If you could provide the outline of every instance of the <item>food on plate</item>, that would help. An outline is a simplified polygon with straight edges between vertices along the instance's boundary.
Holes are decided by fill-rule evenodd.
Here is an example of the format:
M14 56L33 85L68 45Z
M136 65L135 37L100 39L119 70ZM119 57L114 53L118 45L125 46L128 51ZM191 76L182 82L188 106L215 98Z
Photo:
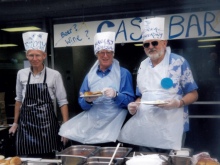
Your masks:
M13 156L10 160L10 165L13 165L11 164L16 165L20 165L22 163L20 157L16 156L14 158Z
M165 102L161 100L157 100L156 99L155 104L160 104L165 103Z
M12 157L8 159L4 159L0 160L0 165L21 165L22 163L21 159L19 158L21 157L16 156L14 157Z
M208 154L210 153L205 152L201 152L201 153L194 155L193 155L191 160L193 165L220 165L217 159L213 158Z
M202 158L204 159L200 159L197 163L196 165L219 165L219 163L211 158Z
M101 91L91 92L92 91L88 91L84 93L84 96L99 95L103 94L102 93Z
M7 160L4 159L0 160L0 165L6 165L6 161Z

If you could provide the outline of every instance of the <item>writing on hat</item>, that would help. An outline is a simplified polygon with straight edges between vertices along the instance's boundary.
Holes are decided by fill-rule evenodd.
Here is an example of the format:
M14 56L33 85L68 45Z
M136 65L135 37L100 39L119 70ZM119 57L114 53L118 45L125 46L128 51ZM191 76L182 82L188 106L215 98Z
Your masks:
M161 40L165 40L164 32L164 28L165 18L161 17L154 17L156 18L152 18L144 19L140 24L141 28L141 32L143 40L143 41L155 39Z
M48 33L42 32L36 32L32 31L34 32L27 32L22 34L24 46L26 51L31 50L40 50L44 52L45 52L46 48L47 40Z
M115 48L115 32L102 32L100 33L96 33L95 37L94 38L94 52L95 54L99 51L103 49L107 50L112 51L114 52Z

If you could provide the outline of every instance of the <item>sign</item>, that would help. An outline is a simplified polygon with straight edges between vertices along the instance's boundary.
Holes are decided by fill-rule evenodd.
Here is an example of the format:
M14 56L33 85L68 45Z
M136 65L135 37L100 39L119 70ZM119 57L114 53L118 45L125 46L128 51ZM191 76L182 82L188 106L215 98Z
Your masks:
M142 42L142 38L141 34L140 23L147 17L137 17L133 18L120 19L108 20L95 21L87 22L83 22L63 24L54 24L54 47L82 46L85 45L94 45L94 37L97 32L102 32L111 31L116 33L116 43L141 42ZM195 38L206 37L212 37L220 35L220 10L216 11L210 11L190 13L181 14L177 14L157 16L158 17L165 17L165 30L164 34L166 38L170 40L177 39Z

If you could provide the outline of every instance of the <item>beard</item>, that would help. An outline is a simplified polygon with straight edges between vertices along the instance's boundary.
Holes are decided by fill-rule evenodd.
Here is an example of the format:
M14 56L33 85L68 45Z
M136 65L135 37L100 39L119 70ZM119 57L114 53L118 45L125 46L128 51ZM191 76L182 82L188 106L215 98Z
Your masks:
M159 50L159 51L155 49L153 49L149 50L149 52L147 54L148 57L152 60L157 60L163 55L164 51L163 50Z

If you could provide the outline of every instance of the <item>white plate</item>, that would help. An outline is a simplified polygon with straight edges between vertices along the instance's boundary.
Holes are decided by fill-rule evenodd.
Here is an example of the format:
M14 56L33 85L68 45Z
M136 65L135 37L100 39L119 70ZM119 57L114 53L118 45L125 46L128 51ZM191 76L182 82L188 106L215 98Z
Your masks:
M102 94L97 94L95 95L90 95L86 96L82 95L79 97L85 97L83 98L90 97L98 97L104 95Z
M157 105L166 104L169 102L161 101L144 101L140 102L137 103L139 103L149 105Z

